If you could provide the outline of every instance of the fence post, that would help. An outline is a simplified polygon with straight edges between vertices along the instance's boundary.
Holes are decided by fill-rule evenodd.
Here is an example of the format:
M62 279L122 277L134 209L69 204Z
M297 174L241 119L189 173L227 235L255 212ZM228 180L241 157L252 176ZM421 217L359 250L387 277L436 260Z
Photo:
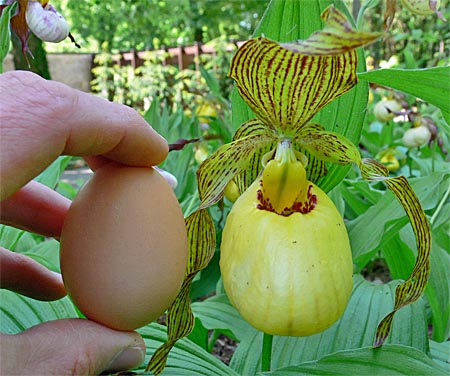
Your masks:
M185 50L184 52L184 47L180 45L177 50L178 64L179 70L181 70L185 69L184 62L184 56Z
M194 45L194 57L195 69L198 73L199 69L199 67L201 63L200 61L200 57L202 53L202 43L197 41L196 41Z

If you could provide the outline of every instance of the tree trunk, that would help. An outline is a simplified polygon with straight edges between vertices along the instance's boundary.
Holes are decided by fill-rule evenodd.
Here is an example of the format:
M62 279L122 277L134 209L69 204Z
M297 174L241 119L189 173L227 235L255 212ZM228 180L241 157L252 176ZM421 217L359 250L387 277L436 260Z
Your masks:
M28 46L34 58L28 55L29 65L22 52L22 48L21 43L18 37L12 32L12 39L13 47L12 52L14 64L16 70L26 70L31 71L37 74L46 79L51 79L50 75L46 53L45 48L44 50L43 42L32 34L31 33L30 37L28 41Z

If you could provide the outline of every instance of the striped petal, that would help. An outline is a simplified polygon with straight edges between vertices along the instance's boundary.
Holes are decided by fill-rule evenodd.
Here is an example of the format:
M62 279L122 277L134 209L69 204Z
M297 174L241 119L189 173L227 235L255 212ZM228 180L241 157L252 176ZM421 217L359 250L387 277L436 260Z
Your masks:
M372 33L354 30L350 22L345 15L332 6L330 6L322 13L321 18L326 21L325 27L320 31L314 33L306 40L293 43L281 43L280 45L295 52L308 55L333 55L342 54L348 51L371 43L381 36L383 33Z
M416 301L422 294L427 283L430 270L431 232L430 225L415 193L405 177L401 176L392 178L388 178L388 170L382 164L371 159L362 159L357 149L351 142L341 135L332 132L322 131L314 127L303 130L303 136L299 141L304 148L314 155L327 161L342 164L356 163L360 168L363 178L370 181L383 181L393 193L404 209L415 235L418 251L415 265L408 279L396 287L394 310L382 320L378 326L374 343L375 348L381 346L388 337L394 314L401 308Z
M212 155L202 163L197 173L198 187L201 203L200 208L205 208L214 204L220 200L228 183L237 175L247 168L251 161L254 168L258 168L252 158L256 154L261 150L272 144L276 136L265 127L256 118L243 124L241 128L237 133L239 138L221 147Z
M357 57L355 48L377 38L379 34L363 34L352 29L343 14L333 8L328 8L321 17L328 17L325 29L314 34L308 40L287 44L280 44L263 37L252 39L244 44L237 52L232 60L229 75L235 80L240 95L256 115L265 125L281 135L292 136L324 106L356 85L357 79L356 75Z
M256 149L253 154L249 159L246 166L234 179L240 195L256 180L262 168L262 157L267 153L275 148L277 144L275 137L274 140ZM243 124L236 132L233 139L234 141L257 133L263 134L267 133L267 127L257 119L253 119Z
M186 223L188 238L189 257L185 279L177 297L168 310L167 315L168 338L166 342L155 351L147 366L146 372L150 371L157 376L163 371L166 364L168 355L177 340L188 335L192 330L194 326L194 317L190 305L190 286L194 278L199 271L207 266L215 252L215 243L216 239L215 234L214 224L207 210L204 209L195 211L186 219Z

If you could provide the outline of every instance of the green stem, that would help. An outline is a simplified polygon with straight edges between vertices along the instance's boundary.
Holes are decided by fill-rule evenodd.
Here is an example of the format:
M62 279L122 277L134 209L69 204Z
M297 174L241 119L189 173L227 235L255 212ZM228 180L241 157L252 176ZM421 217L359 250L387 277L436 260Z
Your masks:
M447 189L447 190L439 203L439 204L432 216L432 218L430 219L430 223L432 226L438 216L448 198L450 194L450 184L449 186Z
M432 162L431 171L432 173L435 172L435 168L436 152L437 142L435 139L430 146L431 150L431 156Z
M263 339L262 354L262 366L261 368L262 372L267 372L271 370L272 347L273 341L273 335L268 334L264 333Z

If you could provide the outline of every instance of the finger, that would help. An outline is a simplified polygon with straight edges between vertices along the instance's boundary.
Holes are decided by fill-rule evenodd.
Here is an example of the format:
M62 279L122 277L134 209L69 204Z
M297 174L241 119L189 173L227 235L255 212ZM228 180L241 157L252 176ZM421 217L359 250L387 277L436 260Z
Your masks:
M113 373L127 370L137 367L144 361L145 349L145 344L142 338L136 332L122 332L113 330L91 321L80 319L65 319L43 323L29 329L17 335L5 335L1 336L2 350L2 374L9 375L97 375L106 371Z
M65 216L71 203L70 200L51 189L35 181L31 181L11 196L0 203L0 222L18 228L40 234L46 236L59 238Z
M66 293L61 275L49 270L39 263L22 254L13 252L0 247L0 288L4 288L38 300L54 300L62 298Z
M0 96L1 105L0 120L2 131L0 146L2 162L0 178L2 182L1 199L6 198L42 171L58 156L64 154L79 156L102 155L107 158L127 165L148 166L158 164L167 156L168 150L167 142L153 130L135 110L70 88L63 84L45 80L29 72L13 71L0 75L0 92L9 94Z

